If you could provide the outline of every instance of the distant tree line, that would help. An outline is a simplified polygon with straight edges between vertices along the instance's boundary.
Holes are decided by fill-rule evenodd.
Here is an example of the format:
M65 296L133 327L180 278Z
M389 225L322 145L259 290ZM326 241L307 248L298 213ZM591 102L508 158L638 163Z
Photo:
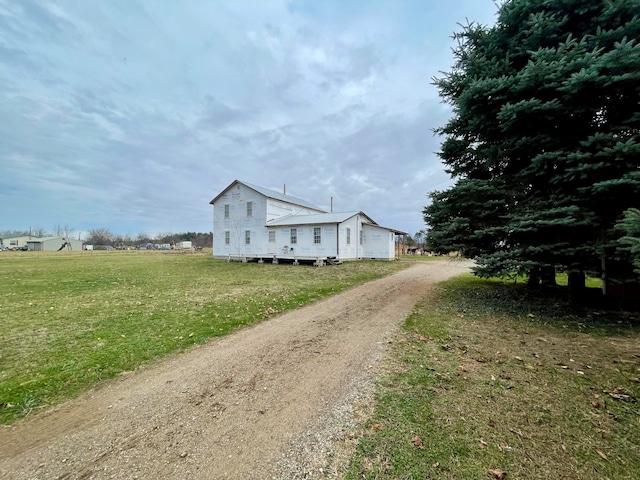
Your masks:
M427 231L428 230L424 229L417 232L413 235L408 234L404 235L399 238L400 244L401 254L413 253L423 253L431 250L427 242Z
M148 243L157 244L167 244L174 245L179 242L184 241L191 241L194 246L199 247L212 247L212 232L186 232L180 233L162 232L152 236L142 232L135 235L123 235L111 232L108 228L89 229L84 243L95 245L111 246L115 248L124 248Z
M116 248L124 248L137 245L150 243L157 244L175 244L182 241L191 241L194 246L199 247L212 247L212 232L186 232L180 233L162 232L152 236L145 233L139 233L135 235L123 235L112 232L106 227L88 230L84 243L92 245L109 246ZM4 238L24 236L32 236L38 238L55 236L56 237L73 238L74 233L74 229L66 225L62 226L56 225L51 231L41 227L31 228L27 230L6 230L0 231L0 238Z
M26 236L31 236L36 238L51 237L63 237L67 238L72 237L75 231L72 227L66 224L62 225L57 224L50 231L42 227L37 227L21 230L13 229L15 230L0 230L0 238L5 237L3 238Z

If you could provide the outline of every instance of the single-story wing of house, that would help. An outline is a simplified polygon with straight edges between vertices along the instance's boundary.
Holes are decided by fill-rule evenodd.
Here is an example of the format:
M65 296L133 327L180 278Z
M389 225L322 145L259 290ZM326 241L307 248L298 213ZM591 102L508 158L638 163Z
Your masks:
M372 259L395 260L395 236L407 234L398 230L381 226L360 210L337 213L325 211L301 199L241 181L235 180L210 202L213 206L213 257L220 258L279 262L277 260L312 261L317 265L345 260Z

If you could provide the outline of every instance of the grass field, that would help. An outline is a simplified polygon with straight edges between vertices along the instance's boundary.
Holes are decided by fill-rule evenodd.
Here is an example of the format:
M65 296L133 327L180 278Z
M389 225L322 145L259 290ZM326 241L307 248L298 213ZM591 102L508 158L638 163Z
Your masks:
M531 298L523 285L482 280L468 275L444 283L436 294L419 305L407 321L404 334L391 345L392 359L377 391L375 410L367 423L347 437L357 440L357 453L350 465L346 479L463 479L488 478L527 479L553 478L574 479L640 479L640 315L636 313L573 309L565 303L566 291L556 298Z
M488 281L467 275L448 281L421 303L407 320L404 332L391 344L387 372L380 381L371 418L344 438L358 446L346 473L346 479L440 479L502 478L505 471L510 479L566 478L573 479L637 479L640 468L640 319L637 313L574 309L565 303L566 291L553 298L530 297L523 283ZM63 252L59 253L7 252L0 255L0 271L3 281L0 297L0 421L5 424L70 397L102 381L159 358L357 284L401 269L409 262L348 262L338 267L317 268L285 265L226 263L205 254L142 252Z
M318 268L284 265L228 263L205 254L179 254L175 252L118 251L86 252L3 252L0 256L0 396L0 423L7 423L75 395L100 381L134 369L142 364L253 323L280 312L311 302L359 283L386 275L407 265L402 262L349 262L337 267Z

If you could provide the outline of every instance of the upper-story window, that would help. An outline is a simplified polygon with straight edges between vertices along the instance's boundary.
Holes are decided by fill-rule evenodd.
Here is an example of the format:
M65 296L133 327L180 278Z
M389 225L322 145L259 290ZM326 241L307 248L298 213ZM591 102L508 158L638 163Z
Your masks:
M247 215L247 217L252 217L253 215L253 203L254 202L250 201L246 203Z
M229 218L230 214L230 206L229 204L225 204L224 207L224 218Z
M319 227L314 227L314 244L320 244L321 242L321 228Z
M290 233L290 242L293 246L293 244L297 244L297 228L291 228Z

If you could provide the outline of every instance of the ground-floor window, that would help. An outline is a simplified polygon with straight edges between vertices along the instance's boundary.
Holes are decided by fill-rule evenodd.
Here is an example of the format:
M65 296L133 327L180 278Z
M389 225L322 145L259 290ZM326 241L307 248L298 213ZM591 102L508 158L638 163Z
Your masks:
M346 229L346 244L349 245L351 244L351 230L348 226Z
M297 244L297 229L295 228L291 228L290 232L290 242L293 246L293 244Z
M246 230L245 233L245 243L246 245L250 245L251 239L251 232L250 230Z
M230 243L230 231L225 231L225 245L229 245Z
M269 240L267 240L271 243L275 243L276 239L276 232L272 230L270 231L269 232Z
M314 227L314 244L320 244L321 242L321 228L319 227Z

